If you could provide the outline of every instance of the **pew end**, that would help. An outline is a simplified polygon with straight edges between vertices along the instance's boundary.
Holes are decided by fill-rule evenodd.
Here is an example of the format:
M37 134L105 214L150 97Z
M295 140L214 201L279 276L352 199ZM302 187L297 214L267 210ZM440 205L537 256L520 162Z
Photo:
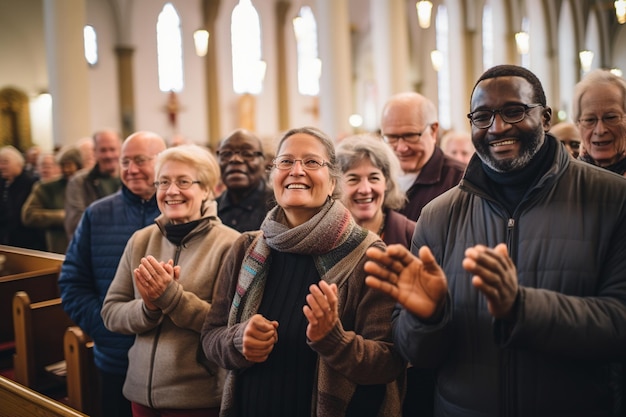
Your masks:
M15 381L27 387L35 389L40 392L56 396L62 391L65 396L66 386L65 377L56 376L46 371L46 367L64 360L63 340L66 328L74 324L61 307L61 299L57 298L33 303L26 292L21 291L16 293L13 299L13 318L15 334L14 377Z
M67 382L68 404L74 408L93 417L100 417L100 408L99 383L93 357L93 340L77 326L71 326L66 329L64 340L64 351L67 369Z

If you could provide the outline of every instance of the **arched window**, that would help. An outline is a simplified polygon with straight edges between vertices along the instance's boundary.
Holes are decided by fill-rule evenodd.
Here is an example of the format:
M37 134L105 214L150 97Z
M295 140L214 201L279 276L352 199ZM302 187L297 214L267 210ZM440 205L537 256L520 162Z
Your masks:
M493 14L491 5L488 2L484 5L482 17L482 33L483 65L484 70L491 68L494 64L494 39L493 18Z
M300 10L298 16L293 21L295 37L297 44L298 85L299 92L303 95L318 96L320 88L319 82L321 73L321 62L318 55L317 28L315 17L310 7L304 5Z
M182 42L180 18L174 7L171 3L166 3L158 17L157 26L157 42L158 64L159 87L161 91L165 92L172 91L178 92L182 91L184 85L183 78Z
M447 129L451 127L451 102L450 79L449 56L449 35L448 14L447 7L442 4L437 7L437 13L435 18L436 34L436 46L441 58L441 63L437 72L438 82L438 105L439 121L442 127Z
M250 0L240 0L238 4L233 10L231 17L231 34L233 81L233 88L235 93L240 94L250 93L251 94L259 94L262 90L263 81L265 74L266 64L262 60L260 23L258 14Z
M87 62L91 67L97 64L98 60L97 34L93 26L87 25L84 28L84 48L85 58Z

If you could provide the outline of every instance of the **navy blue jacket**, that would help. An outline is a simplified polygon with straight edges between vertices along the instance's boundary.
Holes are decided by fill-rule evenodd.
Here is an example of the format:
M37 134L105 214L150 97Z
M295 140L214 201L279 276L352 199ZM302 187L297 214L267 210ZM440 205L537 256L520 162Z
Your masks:
M63 308L77 325L95 341L94 358L97 367L105 372L124 375L128 365L127 353L134 340L134 336L113 333L105 328L100 313L104 299L128 240L135 231L151 224L160 213L154 195L150 201L142 200L123 185L121 190L90 205L83 215L68 248L59 279Z

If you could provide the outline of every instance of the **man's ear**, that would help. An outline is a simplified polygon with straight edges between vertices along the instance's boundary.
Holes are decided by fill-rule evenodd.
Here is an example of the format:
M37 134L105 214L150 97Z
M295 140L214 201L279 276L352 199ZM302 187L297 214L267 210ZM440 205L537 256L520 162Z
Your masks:
M542 123L543 129L546 133L550 130L552 123L552 110L550 107L546 107L543 109L542 116Z

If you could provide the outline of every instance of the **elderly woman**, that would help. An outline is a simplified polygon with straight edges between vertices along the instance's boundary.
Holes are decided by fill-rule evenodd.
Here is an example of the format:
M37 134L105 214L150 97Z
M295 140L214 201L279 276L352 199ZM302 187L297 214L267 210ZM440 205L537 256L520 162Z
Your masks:
M202 332L202 345L208 358L230 371L227 377L221 411L223 416L324 416L399 416L401 404L399 379L403 379L405 364L392 349L390 319L394 304L365 287L363 267L366 248L385 246L376 235L358 226L344 205L337 198L341 177L331 139L317 129L305 127L288 131L280 140L270 177L277 204L268 214L259 231L244 233L235 244L225 263L215 304L206 319Z
M403 207L406 202L406 196L400 189L395 179L399 176L400 168L397 158L388 145L375 136L369 135L357 135L342 140L337 148L337 158L340 168L343 173L343 191L342 202L349 209L357 224L379 235L386 244L401 244L410 249L411 239L416 223L405 216L395 211Z
M216 279L227 251L239 236L238 232L222 224L217 217L217 209L212 192L220 177L219 165L207 149L194 145L184 145L168 149L159 154L155 168L158 205L162 214L155 220L156 224L137 231L128 242L113 281L104 300L102 315L106 327L112 331L127 334L136 334L135 342L129 352L129 366L123 390L124 394L132 403L133 416L161 416L164 411L169 416L218 416L223 377L217 370L209 370L198 361L198 348L203 320L215 299Z
M597 69L589 73L575 86L572 109L573 117L579 129L583 144L583 149L578 158L584 161L596 165L621 175L626 175L626 81L622 78L602 69Z

